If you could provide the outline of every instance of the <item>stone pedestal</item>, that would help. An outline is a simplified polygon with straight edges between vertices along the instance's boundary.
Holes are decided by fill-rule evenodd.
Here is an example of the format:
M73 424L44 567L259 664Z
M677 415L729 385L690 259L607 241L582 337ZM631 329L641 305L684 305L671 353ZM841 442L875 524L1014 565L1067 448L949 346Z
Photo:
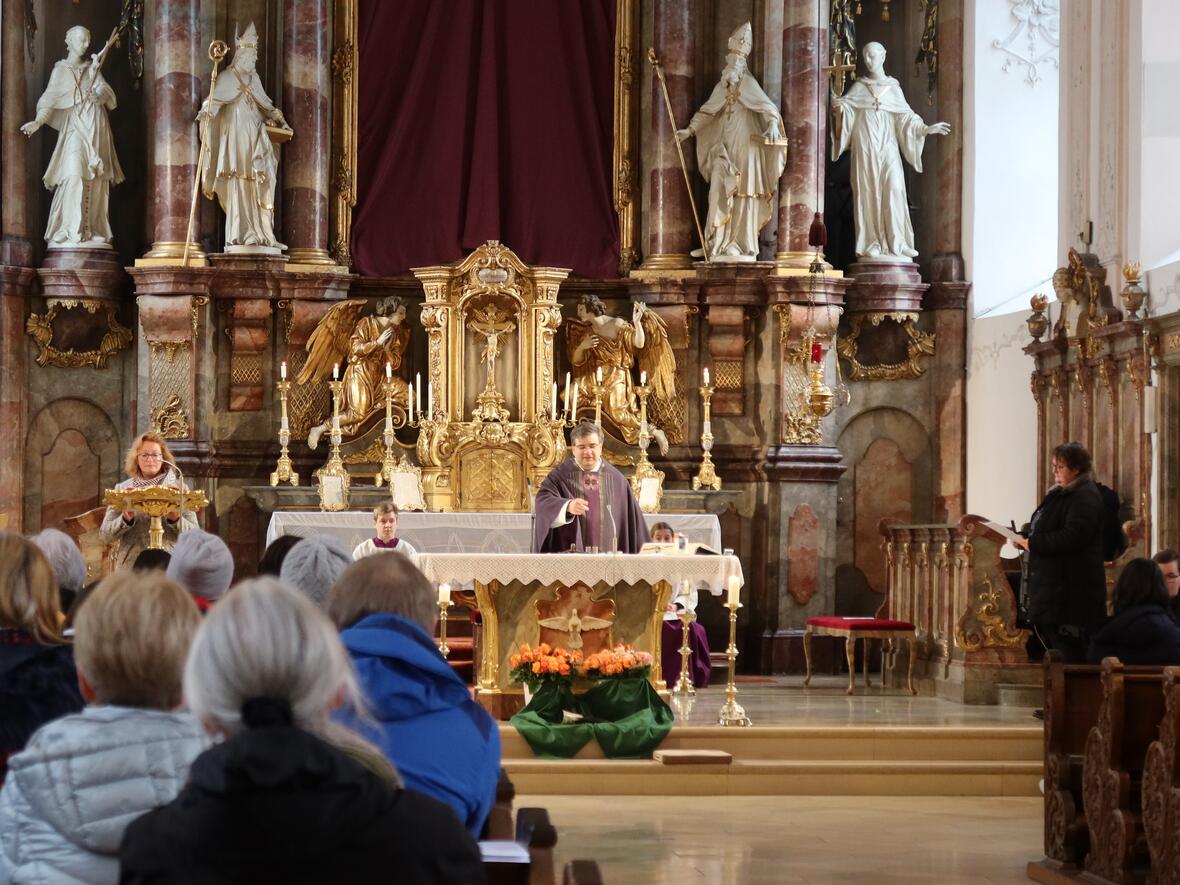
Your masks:
M862 258L847 267L845 274L851 281L847 295L847 311L852 312L916 312L921 310L923 296L929 287L921 279L917 264L907 259L887 259Z
M84 298L113 299L126 287L128 281L116 251L110 248L48 248L43 264L37 271L45 298Z

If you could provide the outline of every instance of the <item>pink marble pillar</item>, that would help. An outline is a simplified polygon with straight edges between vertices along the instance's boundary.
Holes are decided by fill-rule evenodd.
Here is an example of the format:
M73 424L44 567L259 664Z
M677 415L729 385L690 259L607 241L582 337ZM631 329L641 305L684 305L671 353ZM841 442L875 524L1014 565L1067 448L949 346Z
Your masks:
M942 0L939 10L937 119L950 123L951 132L939 141L939 160L935 170L938 183L938 197L936 212L934 255L931 260L930 277L933 282L964 280L965 274L962 253L963 110L964 75L963 70L964 43L963 0Z
M32 114L25 115L26 99L25 0L2 0L3 24L0 79L0 95L2 99L2 133L0 137L0 185L3 195L0 211L0 264L26 266L32 264L32 252L29 238L25 188L30 187L27 165L27 139L19 130L20 125L32 118Z
M827 26L823 0L784 0L783 37L782 113L789 145L786 168L780 183L777 263L781 266L807 268L815 251L807 242L815 211L823 212L823 195L827 130L827 84L819 82L825 77L820 67L827 63Z
M652 270L691 267L690 251L698 245L692 210L660 81L653 71L651 108L652 146L649 185L649 234L647 255L641 268ZM673 113L678 127L686 127L695 109L695 40L696 0L654 0L654 49L663 67ZM695 142L689 140L682 145L690 181L696 181Z
M334 263L326 250L328 235L328 188L330 145L329 129L330 63L330 13L328 0L283 0L283 70L282 111L296 134L282 149L282 196L284 241L288 247L288 258L292 263L330 265Z
M148 233L153 245L145 258L179 261L183 255L199 147L198 127L195 121L201 98L201 73L212 66L200 41L199 0L157 0L145 5L145 27L154 46L154 66L150 75L145 77L150 120L150 185ZM205 258L196 245L200 240L200 215L198 211L191 239L190 257Z

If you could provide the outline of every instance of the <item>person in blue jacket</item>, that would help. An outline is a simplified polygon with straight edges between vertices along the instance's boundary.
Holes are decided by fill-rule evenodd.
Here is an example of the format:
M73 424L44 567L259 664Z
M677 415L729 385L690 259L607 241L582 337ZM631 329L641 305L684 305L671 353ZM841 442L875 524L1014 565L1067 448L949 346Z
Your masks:
M477 839L494 802L501 761L499 731L489 714L472 700L469 690L441 655L432 637L438 614L437 591L407 557L377 556L354 561L338 578L329 595L326 610L341 632L341 639L353 659L362 690L376 724L376 733L365 725L364 715L350 710L339 717L378 745L401 774L406 786L448 803Z
M1117 581L1114 590L1114 614L1092 636L1087 656L1089 663L1100 663L1106 656L1117 657L1123 664L1156 665L1180 665L1180 627L1173 619L1168 609L1169 599L1164 578L1158 564L1147 558L1138 558L1127 563Z

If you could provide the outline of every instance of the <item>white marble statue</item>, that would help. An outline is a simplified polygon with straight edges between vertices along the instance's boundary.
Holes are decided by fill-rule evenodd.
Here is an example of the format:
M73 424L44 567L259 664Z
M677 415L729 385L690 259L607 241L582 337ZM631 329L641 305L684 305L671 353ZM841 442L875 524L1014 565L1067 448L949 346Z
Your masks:
M218 77L214 89L199 111L197 119L204 129L204 148L201 164L201 181L206 197L211 199L215 193L226 216L225 252L248 252L278 254L287 247L277 241L274 231L274 203L277 179L278 149L268 133L267 124L289 129L283 116L266 94L255 68L258 55L258 35L252 22L235 41L235 52L229 65Z
M45 186L54 193L44 238L50 248L73 247L110 248L112 234L108 218L109 188L125 180L117 157L107 113L117 106L116 96L100 72L102 53L95 54L89 61L84 57L91 38L90 32L82 26L73 26L64 36L69 55L55 64L44 92L38 101L34 120L20 127L27 137L46 124L59 131L58 140L43 179Z
M943 121L928 126L909 106L896 79L884 74L885 49L880 43L870 42L863 48L863 59L867 73L859 77L843 96L833 96L832 158L836 159L851 147L851 175L857 257L906 261L917 255L907 200L902 155L918 172L922 172L922 155L926 135L947 135L951 128Z
M752 47L752 27L746 22L729 37L725 67L709 98L685 127L674 134L679 141L696 136L698 168L710 186L704 233L705 246L711 261L756 261L759 250L758 234L775 210L777 184L786 164L786 145L780 112L747 69L746 59Z

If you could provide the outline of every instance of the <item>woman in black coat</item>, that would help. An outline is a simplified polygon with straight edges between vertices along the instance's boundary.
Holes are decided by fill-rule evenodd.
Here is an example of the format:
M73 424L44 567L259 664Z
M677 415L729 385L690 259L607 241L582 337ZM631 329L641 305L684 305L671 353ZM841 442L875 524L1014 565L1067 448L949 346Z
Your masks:
M1180 628L1169 613L1169 599L1163 575L1157 563L1145 558L1136 558L1125 566L1114 588L1114 615L1094 633L1089 646L1088 663L1100 663L1104 657L1116 657L1124 664L1161 665L1180 665Z
M1085 660L1088 633L1104 620L1106 613L1106 588L1102 549L1104 507L1100 493L1092 477L1090 453L1079 443L1071 442L1057 446L1053 451L1052 468L1055 483L1032 516L1029 537L1013 541L1015 545L1028 551L1027 570L1027 602L1029 618L1046 649L1055 649L1061 652L1067 662L1080 663Z
M241 583L212 608L194 640L184 673L184 694L189 707L208 729L228 739L195 759L188 784L175 800L137 819L127 828L120 853L122 883L443 883L477 883L485 881L478 847L450 807L437 800L405 789L378 750L328 719L330 711L342 702L363 705L347 655L333 626L311 601L273 580L266 578Z

